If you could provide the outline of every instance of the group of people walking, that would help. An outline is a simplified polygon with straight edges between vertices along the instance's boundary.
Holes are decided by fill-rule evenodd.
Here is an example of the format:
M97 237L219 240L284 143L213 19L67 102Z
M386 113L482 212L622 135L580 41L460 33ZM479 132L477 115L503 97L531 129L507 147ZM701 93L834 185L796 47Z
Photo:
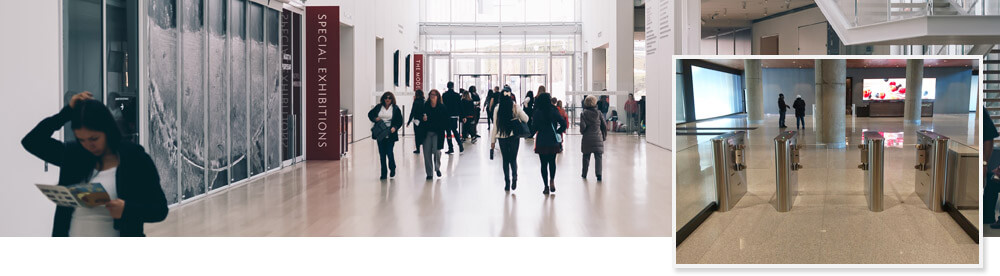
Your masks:
M518 166L517 158L522 138L534 140L534 152L539 156L544 195L556 192L555 180L557 167L556 158L563 150L563 139L569 124L567 113L561 106L561 101L554 99L544 86L539 86L537 95L529 91L520 106L508 85L487 90L485 101L492 159L498 143L504 175L505 191L517 190ZM463 143L468 136L474 144L480 136L476 130L479 119L480 99L475 85L455 93L453 82L448 82L446 92L442 94L436 89L432 89L425 97L422 90L415 91L412 110L406 120L405 126L414 125L414 137L417 148L413 153L423 153L425 173L428 180L441 176L441 150L448 144L447 154L454 154L452 139L458 144L459 152L464 152ZM378 103L368 114L369 120L373 123L372 134L378 145L381 169L381 179L395 176L394 144L399 140L398 132L404 125L404 119L393 93L385 92ZM582 136L581 149L584 158L582 177L586 178L591 154L594 158L595 174L599 182L602 178L602 156L608 129L606 118L599 110L597 97L590 96L585 99L585 109L581 116L580 128ZM460 123L462 131L457 131Z

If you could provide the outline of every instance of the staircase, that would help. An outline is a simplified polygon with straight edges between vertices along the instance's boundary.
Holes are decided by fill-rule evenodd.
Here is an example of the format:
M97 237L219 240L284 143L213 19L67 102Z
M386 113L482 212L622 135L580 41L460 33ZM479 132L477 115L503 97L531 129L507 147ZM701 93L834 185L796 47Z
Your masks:
M831 27L836 31L845 45L965 45L994 44L1000 40L1000 28L995 27L1000 20L1000 14L991 10L979 9L968 9L952 4L965 2L954 0L819 0L815 2L826 18ZM994 2L999 0L979 0Z
M1000 129L1000 48L996 44L984 57L983 66L983 75L980 77L984 85L983 89L984 95L983 99L987 113L992 119L995 125Z

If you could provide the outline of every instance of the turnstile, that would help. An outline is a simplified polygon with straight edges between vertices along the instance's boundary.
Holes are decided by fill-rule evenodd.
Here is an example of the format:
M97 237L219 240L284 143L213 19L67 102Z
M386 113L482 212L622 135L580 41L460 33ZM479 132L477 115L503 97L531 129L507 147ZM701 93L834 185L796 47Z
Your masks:
M745 164L745 149L746 131L736 131L721 135L712 139L715 165L715 175L717 199L719 206L719 212L725 212L731 210L736 204L747 192Z
M790 211L798 193L797 170L801 169L800 160L800 147L797 142L797 132L793 131L785 131L774 138L775 150L776 190L776 199L773 203L774 207L780 212L785 212Z
M946 175L947 165L948 146L949 138L931 131L923 130L917 130L918 144L916 145L917 161L915 174L915 191L919 197L929 209L935 212L943 212L945 186L947 179Z
M869 210L875 212L880 212L884 210L884 138L882 134L876 131L866 131L863 133L864 139L863 143L858 145L861 153L860 156L861 164L857 167L865 171L865 194L867 201Z

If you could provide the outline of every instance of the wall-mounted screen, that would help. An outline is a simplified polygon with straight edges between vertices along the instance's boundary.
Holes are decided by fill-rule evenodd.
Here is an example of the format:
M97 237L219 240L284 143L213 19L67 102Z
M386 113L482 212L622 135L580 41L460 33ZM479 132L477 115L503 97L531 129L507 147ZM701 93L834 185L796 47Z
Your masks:
M883 79L864 79L863 86L863 99L876 101L881 100L905 100L905 94L913 91L908 91L905 84L906 78L885 78ZM936 89L936 78L924 78L922 85L922 99L935 99Z

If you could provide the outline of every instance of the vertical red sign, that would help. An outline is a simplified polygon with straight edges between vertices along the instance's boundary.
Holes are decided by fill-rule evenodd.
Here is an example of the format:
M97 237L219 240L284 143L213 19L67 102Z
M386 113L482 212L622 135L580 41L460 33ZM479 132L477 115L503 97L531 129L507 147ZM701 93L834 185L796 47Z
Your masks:
M423 65L424 67L423 60L423 54L413 54L414 59L413 62L414 77L413 84L414 90L423 90Z
M306 105L306 159L311 160L340 160L340 76L339 6L306 6L306 60L305 79L307 84L305 97Z

